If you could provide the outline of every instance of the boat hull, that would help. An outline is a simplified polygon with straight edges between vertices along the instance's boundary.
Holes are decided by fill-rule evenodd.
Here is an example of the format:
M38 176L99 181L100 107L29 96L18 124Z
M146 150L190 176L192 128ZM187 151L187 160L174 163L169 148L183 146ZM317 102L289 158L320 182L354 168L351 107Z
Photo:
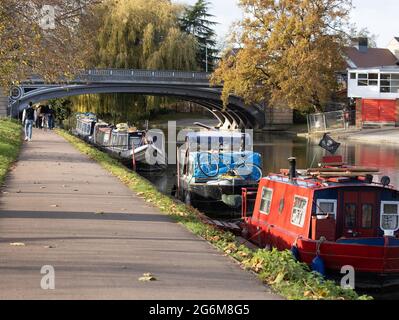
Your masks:
M247 187L253 187L257 185L257 183L248 181L244 182L240 181L239 183L223 184L193 183L188 182L186 179L180 179L180 199L185 202L199 209L206 210L209 212L219 212L228 210L234 214L240 214L242 202L241 189Z
M366 289L371 288L375 289L386 288L399 285L399 240L396 238L374 238L342 239L343 243L329 241L321 242L308 239L299 239L289 232L271 225L253 223L250 218L246 218L246 223L243 224L244 235L260 247L274 247L280 250L290 250L295 243L298 250L298 257L300 261L310 265L317 255L317 249L319 245L320 252L319 256L323 262L328 275L334 278L340 279L345 275L341 273L343 267L351 266L355 272L355 283L357 288L362 288ZM344 243L349 241L352 243Z

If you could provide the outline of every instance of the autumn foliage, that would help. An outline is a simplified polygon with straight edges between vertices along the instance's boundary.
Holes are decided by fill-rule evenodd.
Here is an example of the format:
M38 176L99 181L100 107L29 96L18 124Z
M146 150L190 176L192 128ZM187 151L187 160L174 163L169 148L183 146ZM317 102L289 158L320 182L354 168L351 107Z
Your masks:
M226 104L230 95L238 95L244 97L247 102L256 102L265 101L273 106L287 106L293 108L304 109L312 106L316 109L322 109L323 104L330 99L331 95L337 85L337 72L345 69L342 51L345 39L345 35L342 31L347 22L348 15L351 8L351 0L240 0L240 5L244 12L244 19L238 23L235 34L231 42L231 47L226 52L212 79L214 84L224 83L223 99Z

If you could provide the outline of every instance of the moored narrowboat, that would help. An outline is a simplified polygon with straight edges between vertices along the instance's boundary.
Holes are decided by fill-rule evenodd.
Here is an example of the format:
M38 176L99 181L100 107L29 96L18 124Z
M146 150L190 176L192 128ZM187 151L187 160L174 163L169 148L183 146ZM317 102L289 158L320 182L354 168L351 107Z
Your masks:
M97 122L97 118L94 114L90 113L85 113L87 114L77 114L76 117L76 126L74 131L75 135L88 142L91 142L92 137L94 132L94 128Z
M201 209L205 209L209 212L222 212L221 209L228 209L232 214L236 209L238 213L242 203L241 192L242 187L255 187L262 176L261 155L252 151L252 140L249 134L232 131L209 130L209 131L192 132L187 135L185 144L178 151L177 162L178 180L177 194L179 198L186 203Z
M95 125L93 135L93 143L99 148L109 153L128 167L134 167L138 170L154 171L166 169L165 139L161 132L139 130L134 127L130 127L126 124L118 124L116 128L105 123L100 122Z
M325 157L320 167L306 170L296 170L295 158L291 158L291 168L278 174L272 174L261 179L257 188L255 205L252 215L249 215L245 206L247 195L255 190L243 189L243 235L260 247L274 247L280 250L291 249L299 261L315 266L317 271L332 276L340 274L342 268L348 266L353 267L356 277L356 288L379 288L399 285L399 192L391 186L389 177L383 177L380 183L373 182L373 175L379 171L375 168L363 168L344 165L341 157Z

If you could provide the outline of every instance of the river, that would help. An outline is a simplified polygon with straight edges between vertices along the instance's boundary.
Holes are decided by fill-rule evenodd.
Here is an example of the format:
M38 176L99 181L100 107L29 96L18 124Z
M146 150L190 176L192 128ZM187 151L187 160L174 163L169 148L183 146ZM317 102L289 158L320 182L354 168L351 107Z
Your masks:
M281 168L288 168L288 158L293 156L297 158L298 168L303 169L316 166L327 152L318 146L319 140L309 140L290 134L271 132L273 133L254 133L254 151L261 153L263 164L263 174L279 172ZM357 142L353 143L349 142L340 142L342 143L336 155L342 155L345 162L351 165L354 165L380 168L381 175L375 175L375 181L379 181L382 176L389 176L393 185L399 188L399 148L391 145L365 144ZM143 173L143 176L155 184L158 189L164 193L170 194L174 185L176 184L176 165L170 165L166 173L161 173L153 174Z

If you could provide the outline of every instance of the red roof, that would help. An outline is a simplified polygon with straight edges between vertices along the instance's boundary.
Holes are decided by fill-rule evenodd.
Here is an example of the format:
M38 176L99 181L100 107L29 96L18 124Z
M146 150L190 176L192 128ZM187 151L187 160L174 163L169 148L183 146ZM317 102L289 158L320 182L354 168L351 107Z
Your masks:
M389 49L375 48L368 48L366 52L361 52L355 47L346 47L345 52L346 56L355 64L357 68L365 68L385 66L391 66L396 65L398 60L395 56ZM348 67L353 67L352 65Z

